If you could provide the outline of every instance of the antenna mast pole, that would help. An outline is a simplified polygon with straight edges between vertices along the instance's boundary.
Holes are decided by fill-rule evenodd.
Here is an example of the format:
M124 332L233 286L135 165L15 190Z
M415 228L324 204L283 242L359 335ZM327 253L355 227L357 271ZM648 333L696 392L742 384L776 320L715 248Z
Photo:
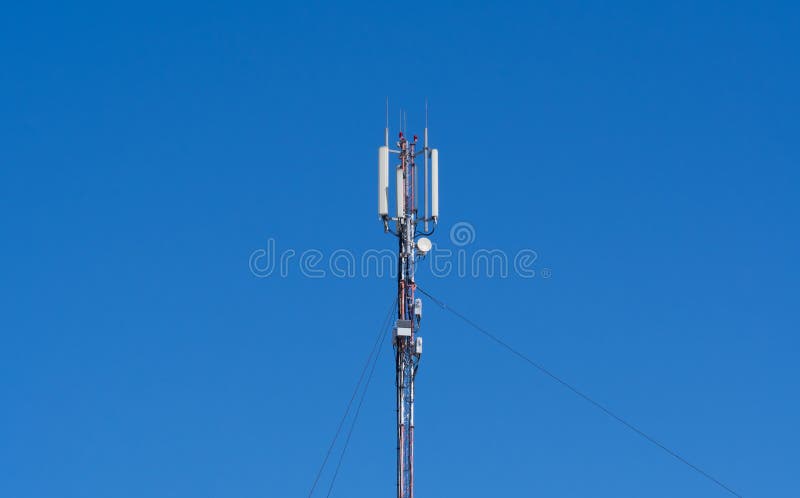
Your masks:
M418 336L422 314L422 300L415 297L415 265L432 247L430 240L425 237L432 234L438 222L438 151L427 146L427 119L426 115L425 140L421 151L417 150L418 136L408 139L402 131L398 134L397 149L388 149L388 122L385 132L385 145L379 149L379 215L383 222L385 231L389 232L389 222L394 221L394 234L398 240L397 294L398 308L397 321L393 331L393 345L395 353L397 420L397 498L414 498L414 432L415 428L414 409L415 382L422 351L422 338ZM397 217L388 217L389 153L395 154L400 161L395 170L395 188ZM425 185L424 216L419 218L417 206L417 171L416 158L420 155L424 156L425 168L423 172ZM427 166L431 158L431 180L433 203L430 217L428 217L428 201L427 197L428 175ZM433 230L429 232L422 231L422 223L427 228L428 221L433 223Z

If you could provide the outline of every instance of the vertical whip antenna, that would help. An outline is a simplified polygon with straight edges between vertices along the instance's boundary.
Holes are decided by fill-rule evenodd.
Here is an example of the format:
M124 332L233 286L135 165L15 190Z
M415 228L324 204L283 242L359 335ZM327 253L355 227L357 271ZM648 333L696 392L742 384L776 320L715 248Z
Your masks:
M384 146L388 148L389 144L389 99L387 95L386 100L386 112L385 121L386 119L385 128L385 132L384 137L385 139Z
M429 213L428 208L428 158L429 154L428 139L428 101L426 97L425 102L425 116L424 139L423 155L424 159L424 229L427 233L428 229L429 231L428 220Z

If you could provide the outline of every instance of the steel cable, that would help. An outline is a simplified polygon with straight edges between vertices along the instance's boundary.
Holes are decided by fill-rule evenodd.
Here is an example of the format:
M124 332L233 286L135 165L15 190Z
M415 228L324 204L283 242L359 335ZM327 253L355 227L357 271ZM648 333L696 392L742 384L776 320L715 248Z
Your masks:
M732 495L742 498L742 496L727 485L704 470L689 461L645 432L593 399L540 364L532 360L526 355L508 344L458 311L418 286L417 289L444 310L448 311L481 333L507 350L588 402L609 416L646 440L717 485Z

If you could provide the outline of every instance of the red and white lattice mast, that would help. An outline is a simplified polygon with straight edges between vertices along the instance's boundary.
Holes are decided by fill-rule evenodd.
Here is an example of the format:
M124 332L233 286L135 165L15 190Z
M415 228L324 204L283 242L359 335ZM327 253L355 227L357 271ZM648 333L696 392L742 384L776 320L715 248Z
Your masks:
M415 284L414 271L416 261L430 251L432 244L427 237L435 230L438 220L438 150L428 147L427 115L422 147L418 149L418 136L408 139L401 130L395 149L389 148L389 134L388 121L385 131L385 145L379 148L379 198L378 211L386 232L390 232L390 222L394 222L394 234L398 239L397 295L398 305L397 321L393 331L393 345L395 353L397 407L397 498L414 498L414 385L422 351L422 338L418 336L422 314L422 300L415 297ZM396 216L389 217L389 170L393 165L395 169ZM419 199L417 193L418 180L421 175L424 184L423 215L418 212ZM424 170L418 171L417 160L419 156L423 157ZM390 157L397 158L395 164L390 164ZM429 179L430 183L430 213L429 208Z

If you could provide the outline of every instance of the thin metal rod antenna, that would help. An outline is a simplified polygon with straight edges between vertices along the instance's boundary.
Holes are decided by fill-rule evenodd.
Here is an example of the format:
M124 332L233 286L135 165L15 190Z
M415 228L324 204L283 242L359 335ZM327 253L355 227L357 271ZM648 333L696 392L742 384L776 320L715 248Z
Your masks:
M385 137L385 146L388 147L389 145L389 99L387 95L386 100L386 116Z
M424 146L423 150L424 162L424 231L428 233L428 223L429 213L428 208L429 204L428 197L428 157L429 153L428 142L428 101L426 97L425 102L425 116L424 139Z

